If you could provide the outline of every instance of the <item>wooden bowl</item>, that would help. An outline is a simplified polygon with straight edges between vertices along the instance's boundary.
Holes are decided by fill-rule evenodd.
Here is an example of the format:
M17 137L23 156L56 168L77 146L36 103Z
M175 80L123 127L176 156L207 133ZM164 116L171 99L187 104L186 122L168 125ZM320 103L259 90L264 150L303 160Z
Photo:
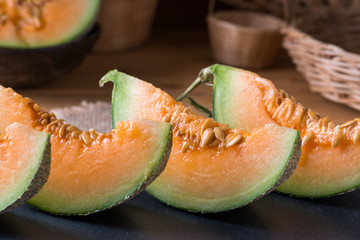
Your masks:
M248 68L259 68L266 67L272 64L276 57L281 46L281 28L283 28L285 23L281 19L265 14L253 12L229 11L220 11L208 15L207 20L209 31L213 55L216 61L226 64L239 67Z
M83 35L68 43L50 47L27 49L0 48L0 84L7 87L11 87L15 88L20 87L30 87L39 85L52 80L69 72L82 63L87 54L91 52L94 45L100 34L100 27L96 24L87 34Z

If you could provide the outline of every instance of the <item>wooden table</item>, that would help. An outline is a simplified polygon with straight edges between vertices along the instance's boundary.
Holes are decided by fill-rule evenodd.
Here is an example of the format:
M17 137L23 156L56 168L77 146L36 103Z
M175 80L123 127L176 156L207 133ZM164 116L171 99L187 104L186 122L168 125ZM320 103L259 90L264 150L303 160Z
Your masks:
M135 50L112 54L92 54L88 56L80 67L68 75L35 89L17 89L20 93L35 100L45 109L79 104L81 100L94 101L101 100L110 102L112 85L108 84L103 88L98 88L98 82L102 75L112 69L117 69L152 83L176 97L195 79L201 69L214 63L211 53L206 30L175 30L167 31L163 30L159 32L155 32L144 46ZM279 57L275 65L268 69L254 70L262 76L272 80L278 88L282 88L292 95L300 102L323 115L329 115L337 124L360 116L359 112L348 107L328 101L319 95L311 92L305 80L296 70L284 51ZM200 102L209 106L211 101L211 88L204 86L195 91L192 96Z

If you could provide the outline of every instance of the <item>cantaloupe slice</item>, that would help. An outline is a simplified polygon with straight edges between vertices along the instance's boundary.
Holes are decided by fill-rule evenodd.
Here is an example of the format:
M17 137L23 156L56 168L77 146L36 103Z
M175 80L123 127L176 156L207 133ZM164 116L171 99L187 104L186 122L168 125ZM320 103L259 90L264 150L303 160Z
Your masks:
M42 47L64 43L69 41L84 33L87 29L91 27L94 21L100 5L101 0L8 0L0 2L0 46L7 47Z
M49 134L36 131L29 127L18 123L13 123L5 129L0 138L0 213L4 212L14 208L24 203L36 194L44 184L48 177L50 169L50 139Z
M77 128L66 123L61 119L57 119L54 114L41 110L39 106L30 99L25 99L11 89L0 87L0 108L4 110L0 114L0 132L13 122L20 122L40 131L48 132L51 136L51 155L52 161L50 175L47 182L37 195L27 202L38 208L54 214L72 215L77 214L82 215L106 209L117 205L134 196L142 190L149 184L161 173L165 166L168 158L171 146L171 125L167 123L156 122L147 120L138 120L119 122L113 131L105 134L94 131L82 131Z
M359 144L360 132L360 126L359 119L352 120L341 125L337 125L330 121L330 117L320 117L320 115L296 102L294 98L283 91L276 89L272 82L251 72L223 65L213 65L201 71L199 82L213 82L213 112L216 120L247 131L271 123L292 128L300 131L302 138L302 156L298 167L292 176L276 190L286 194L303 197L323 197L337 194L352 190L360 186L360 148Z
M147 189L152 195L169 205L187 210L199 212L219 212L243 206L267 194L285 180L290 175L297 165L299 157L300 139L296 130L270 125L248 133L233 129L229 129L227 125L218 123L209 118L204 118L195 114L181 103L177 102L164 92L150 84L120 72L113 70L101 79L100 86L108 81L114 82L112 105L113 124L120 120L128 120L140 117L155 120L161 120L173 124L173 146L168 164L164 171Z

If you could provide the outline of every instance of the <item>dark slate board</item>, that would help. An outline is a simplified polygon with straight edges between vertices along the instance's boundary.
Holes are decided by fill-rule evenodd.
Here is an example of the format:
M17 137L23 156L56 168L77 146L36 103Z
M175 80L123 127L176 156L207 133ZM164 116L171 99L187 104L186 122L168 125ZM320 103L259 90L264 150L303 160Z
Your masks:
M180 210L164 205L145 193L139 195L121 206L85 217L64 217L54 216L37 210L27 205L22 206L0 216L0 239L64 239L68 240L97 239L168 239L175 240L194 239L198 240L205 239L325 239L360 239L360 189L347 194L324 199L317 199L313 200L292 198L278 193L273 193L252 204L242 208L226 212L214 214L196 214Z

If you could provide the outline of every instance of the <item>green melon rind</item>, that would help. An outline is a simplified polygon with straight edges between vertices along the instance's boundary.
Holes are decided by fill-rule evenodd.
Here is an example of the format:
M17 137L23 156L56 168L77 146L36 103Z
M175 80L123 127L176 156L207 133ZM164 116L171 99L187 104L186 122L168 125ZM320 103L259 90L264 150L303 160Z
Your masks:
M295 133L293 139L291 150L288 154L286 163L280 171L278 171L278 174L272 178L272 181L264 182L261 186L257 186L259 190L250 197L246 199L237 199L236 196L228 201L232 200L232 204L225 204L216 208L207 208L207 204L208 203L204 202L201 207L192 207L188 205L186 206L186 202L191 202L190 198L186 199L186 196L173 196L174 199L166 199L166 191L163 197L159 196L159 192L164 192L164 189L155 189L154 184L149 186L146 190L148 193L161 202L167 205L192 212L205 213L214 213L226 211L234 209L245 206L253 202L258 200L273 191L285 181L289 178L289 177L295 170L297 166L300 159L301 151L301 140L299 132L295 131L292 133Z
M274 181L267 185L262 191L244 202L239 201L235 201L235 203L221 208L205 210L207 209L192 208L189 206L184 207L180 204L169 204L169 201L159 197L150 185L146 190L150 194L165 204L173 206L182 209L194 212L217 212L224 211L247 205L248 204L258 199L272 191L287 179L294 171L300 159L301 149L301 141L299 131L287 129L293 134L293 142L289 143L289 149L291 149L288 154L286 163L280 171L278 175L274 177ZM114 86L112 94L112 118L113 124L122 120L131 120L134 109L129 109L129 106L133 106L132 102L137 100L133 98L131 93L133 89L131 88L136 88L136 83L138 79L124 73L119 72L116 70L112 70L103 77L100 82L100 86L103 86L106 82L110 81L114 83ZM181 201L184 200L184 196L177 196Z
M101 78L99 84L101 88L105 83L109 82L113 82L114 86L112 92L112 124L114 129L117 122L122 121L131 120L133 119L129 110L128 107L131 102L133 97L130 90L128 89L132 89L133 84L137 79L129 75L122 73L117 70L111 70L105 75Z
M300 198L308 198L312 199L321 198L325 198L343 194L351 192L360 188L360 180L358 183L342 189L343 190L329 191L325 191L321 190L321 192L317 192L316 194L310 194L306 192L299 192L296 188L292 187L285 187L285 185L284 184L280 186L276 190L277 192L288 195L288 196Z
M231 87L232 87L231 83L233 79L234 72L238 73L240 70L233 67L224 66L224 65L215 64L211 66L202 70L204 75L209 74L214 75L212 104L213 116L214 120L219 122L228 124L232 128L237 125L232 122L236 121L230 117L228 113L234 110L234 104L228 104L233 102L229 101L226 97L233 97L225 94L219 94L223 92L228 92ZM241 129L244 130L249 131L249 129Z
M43 206L37 203L31 198L27 203L40 210L50 213L54 215L69 216L77 215L80 216L84 216L109 209L117 206L129 200L144 190L147 186L153 182L156 177L162 173L166 165L171 151L172 143L172 126L167 123L157 123L162 125L161 134L159 134L161 145L157 148L157 152L154 153L154 159L149 159L149 163L151 163L152 167L148 173L144 178L138 178L136 182L133 183L134 187L133 189L129 190L127 194L123 195L119 195L117 199L102 203L101 205L94 208L90 208L86 210L67 212L69 211L54 211L54 209Z
M51 152L50 135L46 133L36 132L43 135L39 141L36 145L38 150L38 157L33 161L37 162L35 169L38 169L27 176L26 183L17 191L22 193L18 196L15 196L18 198L10 205L1 210L0 209L0 214L15 208L23 204L38 193L47 180L50 172L51 156Z
M233 119L230 113L232 109L236 109L237 102L235 102L233 97L229 95L230 90L234 88L232 83L238 80L233 76L239 76L238 74L244 70L237 68L219 64L215 64L203 69L203 74L211 74L214 76L213 89L213 105L212 103L213 116L216 121L224 123L229 124L230 127L235 127L239 128L238 123L233 123L237 119ZM316 194L305 192L306 191L299 192L297 188L291 187L292 186L286 187L285 185L279 186L276 190L277 192L291 196L301 198L320 198L329 197L346 193L358 189L360 186L360 182L350 186L337 191L330 190L316 193ZM227 98L231 98L230 102Z

